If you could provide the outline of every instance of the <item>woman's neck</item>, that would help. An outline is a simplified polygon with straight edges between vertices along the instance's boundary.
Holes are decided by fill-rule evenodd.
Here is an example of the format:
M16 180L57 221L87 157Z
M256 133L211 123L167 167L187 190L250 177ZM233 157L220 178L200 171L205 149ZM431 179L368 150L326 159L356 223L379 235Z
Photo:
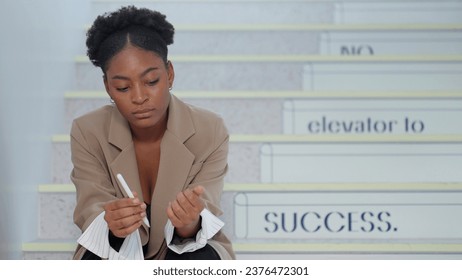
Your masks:
M157 142L161 140L164 134L167 129L167 118L168 114L165 114L165 115L158 123L151 127L147 128L137 128L131 127L132 137L133 137L133 141L140 143L153 143Z

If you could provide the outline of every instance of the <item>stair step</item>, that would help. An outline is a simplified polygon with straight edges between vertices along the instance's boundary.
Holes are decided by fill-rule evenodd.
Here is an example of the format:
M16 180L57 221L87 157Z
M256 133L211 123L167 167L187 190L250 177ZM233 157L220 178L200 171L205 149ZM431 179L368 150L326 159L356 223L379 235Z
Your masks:
M182 63L205 62L213 63L234 62L254 62L252 63L260 62L264 63L279 62L336 62L340 63L355 62L371 62L375 63L380 62L456 62L462 62L462 55L386 55L364 56L329 55L176 55L169 58L174 62ZM85 54L75 57L75 63L90 65L90 62Z
M434 31L455 31L462 30L462 23L435 23L431 24L425 23L413 23L363 24L359 23L333 24L288 24L281 24L200 24L180 24L175 26L176 32L181 32L192 31L196 32L215 31L225 32L232 31L304 31L322 31L326 32L335 31Z
M250 135L238 134L230 135L230 143L295 143L374 143L429 143L433 142L438 143L455 143L462 142L462 135L326 135L312 135L270 134ZM53 136L51 140L55 143L60 143L64 144L69 143L70 139L69 135L58 134Z
M259 102L259 99L288 99L323 98L327 99L332 98L378 98L382 99L387 98L449 98L462 97L462 91L256 91L183 91L175 91L175 95L183 99L255 99ZM67 101L71 101L77 99L108 99L106 91L96 90L94 91L68 91L64 96Z
M427 193L458 192L462 191L462 183L314 183L264 184L260 183L254 184L235 184L225 183L221 204L225 215L220 217L225 223L224 231L233 239L240 239L235 236L235 227L238 219L246 219L238 214L238 201L243 195L246 197L253 197L257 194L262 195L286 194L293 193L297 195L304 193L310 193L315 194L320 192L329 193L377 193L377 192L394 194L411 192L416 193ZM77 239L81 233L79 229L75 226L72 218L75 205L75 187L71 184L48 184L38 186L40 203L39 238L48 240L53 239ZM275 206L273 211L277 211L281 206Z
M296 24L305 23L327 23L332 21L333 15L333 4L328 2L304 1L296 1L292 0L282 1L243 1L239 0L229 1L209 1L135 1L94 1L92 4L92 13L93 17L109 11L113 11L125 5L135 5L139 7L145 7L160 11L166 15L168 20L175 26L181 24L231 24L235 23L256 24L262 24L271 23L275 24L290 23ZM240 15L237 19L235 15Z
M401 259L406 254L411 258L421 258L423 254L428 254L423 258L439 259L439 255L446 259L456 258L462 256L462 244L457 243L451 244L423 244L401 243L371 243L367 244L361 243L295 243L233 243L233 247L235 251L237 259L251 259L258 256L258 259L317 259L326 257L352 259L357 258L358 254L363 257L367 255L367 259L376 258L394 258ZM57 242L39 241L24 243L23 245L24 259L33 259L28 256L34 256L36 260L38 255L42 257L38 259L71 259L76 246L75 241L63 241Z
M235 24L193 25L180 25L175 27L175 43L169 47L169 52L172 56L185 55L317 55L321 54L336 55L350 54L355 55L439 55L456 55L462 53L462 24L344 24L325 24L321 25L305 24Z
M368 23L372 24L377 23L454 23L462 21L460 15L462 11L462 3L459 1L422 1L418 2L412 1L341 1L336 4L335 9L334 21L337 23Z
M226 91L210 92L174 91L173 93L188 103L211 110L222 116L231 134L276 134L287 133L291 134L308 133L306 126L309 120L319 119L335 111L336 118L342 118L346 120L363 118L353 111L362 111L362 115L374 118L400 118L403 114L407 116L412 112L414 114L424 108L434 107L439 109L417 114L421 117L433 122L437 119L438 125L434 125L434 129L427 129L425 133L444 133L453 134L462 132L458 125L449 125L457 118L457 107L462 97L462 91L402 91L377 92L371 91L344 92L324 91L266 91ZM64 120L65 130L69 131L73 120L83 114L109 104L109 99L107 93L102 91L77 91L66 93L66 116ZM380 112L375 111L374 107L380 107Z
M59 188L60 192L39 192L39 210L38 237L46 239L77 238L81 233L80 229L73 223L73 214L76 203L76 199L75 190L66 192L64 190L69 188L64 185L58 186L55 185L54 188Z
M276 180L289 180L282 183L299 183L302 177L305 182L318 182L322 176L326 176L323 180L335 180L325 173L328 164L335 169L340 168L345 161L356 163L345 166L353 173L342 171L344 177L337 177L336 180L353 180L351 176L359 171L355 167L371 164L370 168L375 170L380 163L395 169L404 164L395 162L403 159L410 164L416 157L416 150L424 154L421 158L425 163L426 168L434 168L425 174L429 180L436 180L435 173L443 168L448 168L445 172L440 172L438 178L451 175L457 177L460 172L452 173L460 160L459 156L449 155L447 149L459 149L462 141L462 135L395 135L339 136L329 135L325 136L315 135L231 135L228 162L231 168L224 182L231 183L259 183L265 180L272 180L270 174L273 166L270 162L281 164L284 157L278 150L293 149L286 155L291 164L295 164L294 168L288 173L292 174L301 168L310 169L310 173L304 172L292 178L285 177ZM54 136L53 151L53 183L70 183L69 177L72 167L70 158L69 135ZM400 175L405 177L401 178L407 182L413 181L417 171L406 165L393 180L397 180ZM387 156L392 154L392 146L399 148L403 156L391 158ZM380 173L378 169L370 178L366 176L359 181L374 178L378 180L386 180L378 177ZM296 160L294 149L299 149L297 163L292 161ZM403 170L413 171L407 176L403 175ZM353 156L353 151L357 151L357 156ZM333 147L339 154L333 152ZM313 150L319 148L319 153ZM363 158L362 162L356 159ZM317 164L313 161L322 161ZM270 181L274 183L281 181Z
M262 24L190 24L181 24L175 25L175 34L189 32L195 34L202 32L220 31L220 33L233 32L237 31L240 32L273 31L298 32L300 31L333 32L345 31L346 32L373 31L405 32L414 31L458 31L462 30L462 23L401 23L371 24L363 24L359 23L353 24L335 24L330 23L326 24L309 24L305 23L297 24L289 24L285 23L277 24L270 24L266 23ZM87 24L84 28L84 33L91 27Z
M22 249L23 259L28 260L71 260L73 256L74 251L76 247L76 239L70 240L66 239L60 240L50 240L42 239L37 241L27 242L22 244Z
M239 184L225 183L223 191L226 192L278 192L282 191L287 192L314 191L349 191L353 192L362 191L462 191L462 183L291 183L287 184L277 183L269 183ZM73 184L43 184L38 187L38 192L42 194L55 193L67 194L70 193L75 193L75 188Z
M258 56L210 56L202 55L200 56L173 56L172 60L177 74L174 85L175 90L209 91L224 90L294 91L307 90L314 91L325 90L334 91L339 90L354 91L358 90L367 91L394 90L411 91L438 90L445 91L460 90L462 86L459 78L462 66L462 55L426 55L394 56L390 55L358 56L322 55L302 56L298 55ZM75 90L104 90L100 70L92 66L86 57L80 57L75 60L77 64Z

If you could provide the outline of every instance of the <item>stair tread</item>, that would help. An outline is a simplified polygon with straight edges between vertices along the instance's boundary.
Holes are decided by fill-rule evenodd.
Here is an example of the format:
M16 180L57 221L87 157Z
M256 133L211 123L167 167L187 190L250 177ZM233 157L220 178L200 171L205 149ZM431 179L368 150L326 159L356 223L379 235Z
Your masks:
M395 142L450 142L448 143L462 142L462 135L434 135L430 134L426 135L331 135L323 136L325 135L281 134L232 134L230 137L230 142L240 143L244 142L253 143L314 143L322 142L325 143L342 143L346 142L353 143L359 143L368 142L372 143ZM69 143L70 139L70 136L66 134L57 134L52 136L52 142L57 143Z
M174 91L175 95L181 98L199 98L222 99L230 99L234 98L245 99L270 98L279 98L283 99L298 98L413 98L453 98L462 97L462 91L306 91L302 90L298 91L217 91L180 91ZM107 99L108 97L107 93L102 90L79 90L66 92L64 97L68 100L77 99L100 99L102 98Z
M287 192L294 191L407 191L411 190L416 191L462 191L462 183L290 183L286 184L276 183L248 183L250 184L242 183L243 184L235 183L234 184L226 183L223 190L226 192L272 192L283 191ZM38 187L39 193L53 193L57 192L62 193L75 193L75 188L73 184L43 184Z
M381 252L404 253L462 253L462 244L457 242L449 243L410 243L409 241L397 242L377 242L377 241L350 243L342 243L337 241L333 242L306 242L306 240L295 240L291 242L278 243L278 242L271 243L233 242L233 247L236 253L248 253L257 252L266 253L270 252L315 253L323 252L328 253L337 252L341 253L358 252L370 252L377 253ZM76 245L76 241L66 240L36 240L31 242L23 243L22 247L24 252L71 252L75 250Z
M177 62L244 62L248 63L255 62L334 62L414 62L462 62L462 55L381 55L359 56L331 55L171 55L170 60ZM75 63L81 63L90 64L89 58L85 55L79 55L75 57Z

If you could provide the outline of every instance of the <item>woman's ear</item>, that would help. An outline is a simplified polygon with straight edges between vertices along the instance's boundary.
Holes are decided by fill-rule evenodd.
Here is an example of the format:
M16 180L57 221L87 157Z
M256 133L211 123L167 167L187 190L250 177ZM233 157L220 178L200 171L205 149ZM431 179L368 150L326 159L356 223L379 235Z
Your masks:
M169 88L171 88L173 87L174 77L175 75L173 65L170 60L169 62L168 60L167 65L168 78L169 84Z
M103 80L105 88L106 91L108 95L112 98L109 90L109 86L108 84L107 77L104 73L103 78Z
M105 88L106 91L110 98L111 103L114 103L114 101L109 90L109 87L106 75L103 75L103 80Z

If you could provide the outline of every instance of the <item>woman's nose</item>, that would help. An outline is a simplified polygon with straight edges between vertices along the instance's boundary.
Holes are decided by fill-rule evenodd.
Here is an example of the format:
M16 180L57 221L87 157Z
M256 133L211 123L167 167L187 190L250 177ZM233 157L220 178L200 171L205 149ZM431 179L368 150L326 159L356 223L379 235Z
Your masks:
M142 104L148 100L148 94L146 93L138 86L139 87L135 87L132 91L132 102L135 104Z

